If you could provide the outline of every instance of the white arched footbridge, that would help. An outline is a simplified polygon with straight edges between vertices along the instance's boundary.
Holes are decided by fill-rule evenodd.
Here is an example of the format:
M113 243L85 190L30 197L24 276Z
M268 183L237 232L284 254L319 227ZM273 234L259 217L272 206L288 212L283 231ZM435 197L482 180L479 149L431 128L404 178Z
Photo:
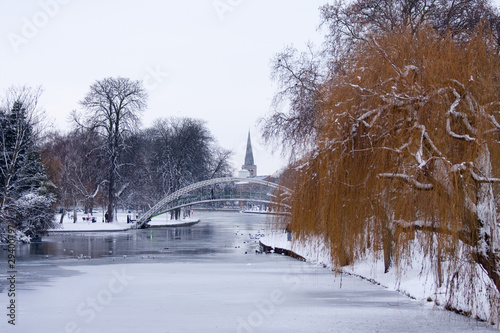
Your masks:
M137 227L142 228L154 216L176 209L193 205L211 202L247 201L269 204L291 208L284 203L276 201L276 194L270 193L256 193L243 195L240 193L233 193L229 195L214 195L213 192L200 195L189 195L198 190L208 186L224 183L247 184L254 184L263 185L285 196L291 193L291 189L275 183L253 178L245 178L228 177L224 178L215 178L191 184L168 195L146 212L137 220Z

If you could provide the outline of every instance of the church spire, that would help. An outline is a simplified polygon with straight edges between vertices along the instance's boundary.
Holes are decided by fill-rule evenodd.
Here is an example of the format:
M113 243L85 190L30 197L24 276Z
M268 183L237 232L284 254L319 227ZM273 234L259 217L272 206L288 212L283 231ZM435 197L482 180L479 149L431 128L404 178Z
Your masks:
M246 148L245 163L243 164L248 165L254 165L254 163L253 152L251 143L250 130L248 133L247 146Z
M241 169L248 170L250 174L250 177L254 177L257 176L257 167L254 163L253 152L251 143L250 130L248 133L246 152L244 164Z

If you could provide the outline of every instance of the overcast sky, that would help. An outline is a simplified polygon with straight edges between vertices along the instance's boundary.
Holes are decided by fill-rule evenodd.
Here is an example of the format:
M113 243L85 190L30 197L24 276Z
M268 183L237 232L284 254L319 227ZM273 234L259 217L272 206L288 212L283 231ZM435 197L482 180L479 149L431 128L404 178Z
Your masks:
M143 81L149 93L149 106L143 117L143 127L150 126L155 119L173 116L205 119L211 132L221 146L234 152L234 167L239 168L243 163L248 130L252 133L255 160L259 174L271 174L286 164L277 153L271 156L271 148L263 145L257 123L259 118L269 115L271 100L276 88L270 79L270 59L289 44L303 50L308 40L320 45L322 34L317 28L319 23L319 7L327 0L56 0L0 0L0 90L13 85L43 86L44 92L40 102L57 129L69 129L68 116L73 109L81 110L79 102L87 93L91 84L100 78L121 76Z
M256 122L259 118L269 114L272 96L276 88L270 80L270 59L290 43L303 50L308 40L321 42L321 34L316 30L319 23L319 7L326 0L141 0L33 0L9 1L1 0L0 19L1 48L0 59L0 90L13 85L43 86L44 92L40 101L57 128L69 130L68 116L73 109L81 110L79 103L95 80L120 76L144 81L149 93L148 109L143 115L143 127L148 126L157 118L174 116L206 119L208 128L221 146L234 151L234 164L237 169L243 164L248 130L252 135L255 161L259 174L270 174L285 164L278 154L271 155L271 149L263 145Z

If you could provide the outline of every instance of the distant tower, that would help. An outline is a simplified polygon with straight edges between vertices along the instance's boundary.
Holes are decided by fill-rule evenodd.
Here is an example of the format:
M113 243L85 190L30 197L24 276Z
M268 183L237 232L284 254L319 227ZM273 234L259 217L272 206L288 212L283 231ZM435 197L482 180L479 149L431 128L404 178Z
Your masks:
M248 176L253 177L257 176L257 167L254 163L253 153L252 148L250 134L250 130L248 134L246 152L244 164L242 167L243 170L248 170L250 174L251 175Z

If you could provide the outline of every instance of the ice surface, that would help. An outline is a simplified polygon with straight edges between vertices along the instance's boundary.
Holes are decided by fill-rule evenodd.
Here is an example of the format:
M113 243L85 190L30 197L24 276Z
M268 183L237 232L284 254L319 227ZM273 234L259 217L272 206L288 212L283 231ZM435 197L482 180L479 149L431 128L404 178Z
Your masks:
M19 315L16 332L374 332L451 332L488 331L485 325L451 313L435 310L430 306L413 301L396 293L353 277L335 277L327 270L275 256L261 260L262 256L254 255L241 263L211 261L192 263L149 263L117 264L70 267L80 275L53 279L50 283L31 290L22 290L19 294ZM1 332L13 331L4 320L0 324Z
M190 228L176 228L180 239L161 236L171 234L161 230L131 230L129 235L138 234L134 239L136 248L142 251L150 244L153 255L136 254L104 256L98 259L82 260L67 257L42 259L26 255L17 268L24 282L18 284L16 327L9 325L5 316L0 322L0 332L161 332L418 332L480 332L495 331L486 324L436 308L431 303L414 301L398 293L357 278L348 276L336 276L326 267L298 261L282 255L255 253L255 235L262 234L265 218L248 214L213 214L208 218L201 218L201 222ZM70 246L70 241L57 244L57 240L74 239L57 234L47 245ZM7 298L4 288L0 293L1 303L6 304ZM99 243L99 236L88 240L95 248ZM212 242L213 253L198 250L205 249ZM165 254L157 252L167 246ZM122 236L115 236L118 245ZM189 247L195 248L192 252L186 252ZM183 230L193 230L183 234ZM4 269L0 275L4 279Z
M479 318L488 319L492 313L488 299L490 293L494 292L495 287L484 271L477 265L474 272L474 276L465 268L457 273L463 282L455 292L450 302L450 296L446 291L444 285L437 288L436 276L430 268L430 260L421 252L420 247L414 244L412 248L412 256L405 267L399 272L392 268L385 274L384 261L367 252L366 258L342 269L344 273L359 277L379 284L389 290L396 291L409 296L423 303L429 301L443 309L448 301L453 308L471 313L473 318ZM331 260L328 249L319 238L311 238L307 241L289 241L286 232L271 231L259 240L269 247L290 250L306 259L311 264L327 267L331 267ZM477 303L472 309L468 298L472 295ZM447 279L446 263L442 263L444 280ZM470 285L470 281L474 281L474 285Z

